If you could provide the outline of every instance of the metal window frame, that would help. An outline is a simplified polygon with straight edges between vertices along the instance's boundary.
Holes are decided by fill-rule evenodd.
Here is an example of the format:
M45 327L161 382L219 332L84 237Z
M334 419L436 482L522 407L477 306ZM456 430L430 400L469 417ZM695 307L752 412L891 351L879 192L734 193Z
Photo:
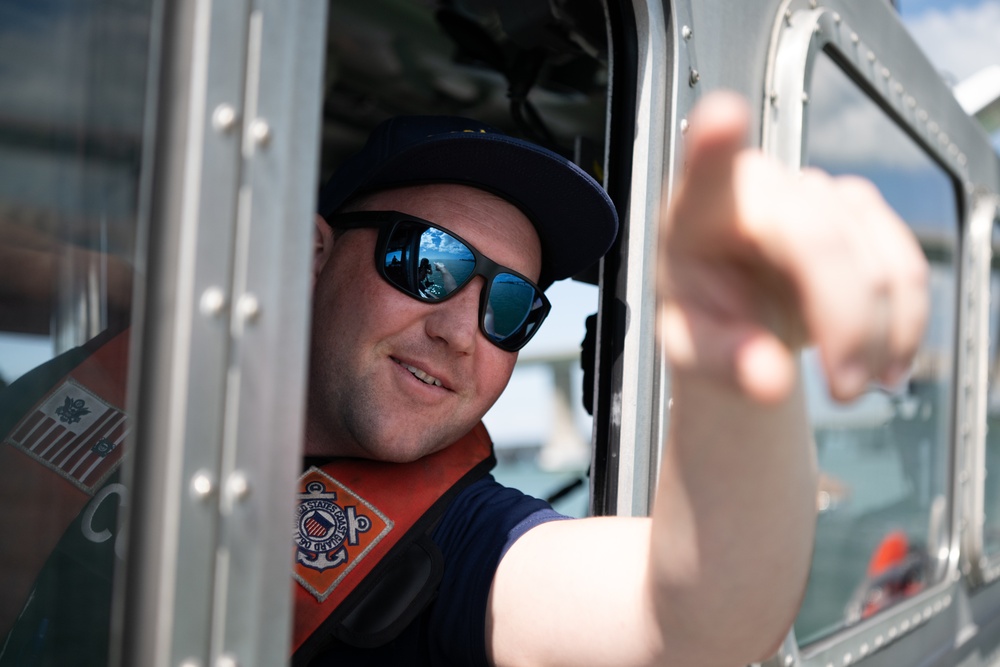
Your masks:
M945 574L939 584L905 602L800 651L792 632L769 666L848 664L869 656L921 628L920 636L911 639L928 647L947 646L954 638L967 602L961 585L960 546L968 547L967 496L968 479L961 479L962 462L981 445L977 431L961 425L982 422L975 417L977 358L974 342L975 316L982 293L969 282L977 239L970 235L977 226L969 223L968 212L975 209L975 182L996 182L995 159L983 132L969 120L931 64L909 36L892 9L882 3L865 3L842 0L786 0L779 8L772 35L763 113L762 142L764 149L794 169L802 165L805 114L814 59L823 49L835 52L839 64L866 88L865 92L888 112L959 184L956 194L959 206L960 241L955 380L951 442L951 528Z
M159 4L163 49L150 100L157 117L146 208L151 222L140 366L133 500L131 550L124 597L123 663L155 665L272 665L288 661L292 610L289 532L300 458L308 331L312 227L317 174L321 77L325 51L326 1L239 0L229 3L180 0Z
M595 376L596 394L604 396L595 412L594 431L595 450L592 513L597 515L648 516L655 488L663 423L662 396L665 369L655 340L656 316L655 282L659 212L663 188L667 139L661 118L668 117L673 76L662 65L671 61L674 45L669 31L671 24L669 3L632 1L628 34L622 34L612 50L615 70L627 70L634 81L613 80L612 98L635 94L624 106L634 114L634 133L621 137L622 144L616 152L631 169L631 180L613 184L612 191L621 212L617 257L603 264L598 349L615 349L614 355L601 356ZM617 136L616 120L609 118L609 137ZM633 54L636 62L623 63L619 61Z
M984 535L986 512L985 503L987 424L988 413L989 327L991 292L991 265L993 258L992 238L995 227L1000 226L1000 197L987 191L976 191L974 195L968 235L968 295L969 324L965 343L970 357L970 372L968 382L974 398L967 407L968 437L972 445L966 449L962 467L965 472L959 480L967 516L962 530L963 566L972 585L979 588L1000 579L1000 553L986 554Z

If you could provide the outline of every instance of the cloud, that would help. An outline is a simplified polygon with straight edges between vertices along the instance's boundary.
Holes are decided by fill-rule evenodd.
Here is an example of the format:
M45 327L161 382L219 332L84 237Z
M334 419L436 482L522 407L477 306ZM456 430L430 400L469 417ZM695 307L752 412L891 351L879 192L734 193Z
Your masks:
M974 6L956 6L946 10L932 9L904 20L914 38L935 65L951 83L956 83L987 66L1000 63L1000 0L990 0Z
M468 256L468 251L465 246L450 235L443 231L433 228L424 231L421 236L420 243L421 249L432 253Z
M907 170L925 170L929 165L927 157L886 118L879 109L824 58L819 61L814 74L809 113L808 151L826 167L850 171L857 170L861 164ZM990 0L973 5L955 5L943 10L935 7L903 19L915 40L950 83L955 83L989 65L1000 63L1000 0Z
M829 170L859 173L866 167L878 166L906 170L921 170L931 166L930 160L902 130L825 55L817 59L813 72L808 115L807 146L809 163Z

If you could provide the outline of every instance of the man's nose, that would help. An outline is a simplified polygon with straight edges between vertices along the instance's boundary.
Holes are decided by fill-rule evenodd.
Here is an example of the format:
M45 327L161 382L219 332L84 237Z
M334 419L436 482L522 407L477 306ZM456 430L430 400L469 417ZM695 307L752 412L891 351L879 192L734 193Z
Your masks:
M479 308L480 296L485 284L481 277L477 277L450 298L433 306L425 321L425 330L431 338L442 340L455 350L462 353L471 353L476 344L479 331Z

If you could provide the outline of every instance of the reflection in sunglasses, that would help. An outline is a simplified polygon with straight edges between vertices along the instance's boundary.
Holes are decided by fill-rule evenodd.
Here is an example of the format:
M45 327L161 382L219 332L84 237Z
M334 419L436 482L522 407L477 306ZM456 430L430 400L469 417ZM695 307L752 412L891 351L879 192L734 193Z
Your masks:
M338 215L331 222L340 228L380 227L376 250L376 257L380 275L397 289L418 300L434 303L447 299L479 275L486 280L479 315L481 332L493 343L505 350L516 351L528 342L548 313L550 306L542 291L527 278L493 261L457 236L434 224L401 213L389 211L364 211Z

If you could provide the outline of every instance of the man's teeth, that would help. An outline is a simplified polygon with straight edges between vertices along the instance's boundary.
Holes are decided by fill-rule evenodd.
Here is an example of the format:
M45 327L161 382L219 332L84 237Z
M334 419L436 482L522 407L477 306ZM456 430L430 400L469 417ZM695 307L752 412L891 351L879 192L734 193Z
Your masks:
M404 363L400 362L401 365L424 383L439 386L443 386L440 380L426 373L419 369Z

